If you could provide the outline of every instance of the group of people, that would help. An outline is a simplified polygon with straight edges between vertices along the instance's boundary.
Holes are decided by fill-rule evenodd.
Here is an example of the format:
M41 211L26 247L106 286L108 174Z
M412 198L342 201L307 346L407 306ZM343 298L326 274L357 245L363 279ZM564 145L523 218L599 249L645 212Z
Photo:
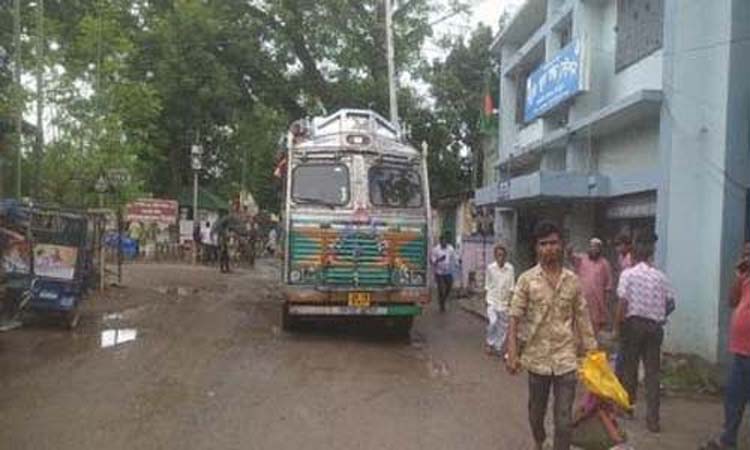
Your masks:
M232 248L237 246L237 238L231 231L224 227L214 231L211 226L211 222L206 222L204 228L197 224L193 230L193 239L198 259L205 263L212 264L218 262L221 273L229 273Z
M229 273L231 260L241 258L247 259L251 266L254 266L256 253L255 247L258 239L257 225L252 221L247 225L247 229L239 233L227 226L223 226L212 228L210 222L206 222L205 227L196 224L193 230L193 240L199 258L205 263L212 264L218 262L221 273ZM267 238L263 246L263 251L270 256L276 256L278 244L278 234L275 227L271 227L268 232Z
M528 372L529 400L529 421L536 448L541 449L547 437L544 425L550 391L554 397L554 450L570 449L579 357L604 346L600 342L604 331L610 330L618 342L616 372L632 403L637 402L638 369L641 362L645 368L646 425L649 432L660 433L660 389L661 349L667 317L676 309L676 294L667 276L653 265L657 237L652 234L640 234L633 242L625 235L616 238L617 262L615 273L603 253L603 241L592 237L586 254L577 254L565 247L560 229L553 223L541 222L533 233L537 264L516 278L507 247L498 243L494 248L494 261L486 268L485 293L488 321L485 350L503 357L508 372L515 375L523 368ZM736 278L731 291L730 305L734 311L731 324L729 349L733 356L725 403L724 433L701 448L708 450L734 449L745 405L750 401L750 242L746 242L736 269ZM437 284L440 309L444 310L452 279L448 265L456 253L444 237L433 251L431 260Z

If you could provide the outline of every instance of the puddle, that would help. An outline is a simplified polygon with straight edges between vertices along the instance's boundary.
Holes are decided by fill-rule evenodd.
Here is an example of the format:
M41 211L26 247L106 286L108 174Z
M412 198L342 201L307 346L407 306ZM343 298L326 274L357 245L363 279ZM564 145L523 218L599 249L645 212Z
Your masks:
M111 314L106 314L103 316L103 320L108 321L115 321L122 320L125 316L121 313L109 313Z
M137 329L109 329L101 332L101 348L107 348L112 347L133 341L137 338Z
M198 288L188 287L163 286L155 287L155 291L163 295L166 295L182 297L191 296L189 295L197 294L199 290Z
M427 368L429 372L431 378L444 378L450 376L450 371L447 364L442 361L437 361L430 358L427 363Z

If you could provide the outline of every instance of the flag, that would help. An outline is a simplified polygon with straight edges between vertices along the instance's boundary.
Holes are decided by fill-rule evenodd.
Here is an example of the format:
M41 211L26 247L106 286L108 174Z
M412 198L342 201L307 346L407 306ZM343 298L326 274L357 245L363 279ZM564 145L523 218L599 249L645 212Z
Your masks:
M487 89L483 99L483 103L480 115L480 132L484 134L494 134L497 129L497 120L495 107L493 99L489 89Z
M484 100L484 113L485 117L489 117L493 115L494 113L494 103L492 97L488 91L485 95Z

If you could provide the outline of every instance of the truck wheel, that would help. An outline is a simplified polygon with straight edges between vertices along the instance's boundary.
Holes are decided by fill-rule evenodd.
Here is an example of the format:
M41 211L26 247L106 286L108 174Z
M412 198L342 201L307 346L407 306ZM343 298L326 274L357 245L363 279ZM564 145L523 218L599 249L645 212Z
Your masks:
M282 307L282 316L281 320L282 324L282 329L285 331L290 332L295 330L297 326L296 320L289 312L289 305L285 302Z
M80 309L76 306L75 308L65 313L65 324L68 329L72 330L76 328L80 320Z
M409 338L411 330L413 323L413 316L406 316L402 317L395 318L392 324L392 331L395 336L402 338Z

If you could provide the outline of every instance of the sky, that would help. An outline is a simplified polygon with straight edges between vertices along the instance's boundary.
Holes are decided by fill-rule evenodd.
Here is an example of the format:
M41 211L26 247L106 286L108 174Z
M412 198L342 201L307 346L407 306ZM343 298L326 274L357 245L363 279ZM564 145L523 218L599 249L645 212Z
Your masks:
M486 22L490 21L489 25L491 25L494 31L497 31L497 22L504 9L509 8L513 11L523 1L519 0L477 0L473 12L470 22L475 25L481 22Z
M494 32L497 32L497 25L499 18L503 11L507 9L513 12L525 0L473 0L473 5L472 12L468 17L465 15L459 15L439 24L434 27L434 36L424 45L424 52L428 59L441 58L448 55L439 44L439 40L446 35L467 35L480 23L491 26Z

